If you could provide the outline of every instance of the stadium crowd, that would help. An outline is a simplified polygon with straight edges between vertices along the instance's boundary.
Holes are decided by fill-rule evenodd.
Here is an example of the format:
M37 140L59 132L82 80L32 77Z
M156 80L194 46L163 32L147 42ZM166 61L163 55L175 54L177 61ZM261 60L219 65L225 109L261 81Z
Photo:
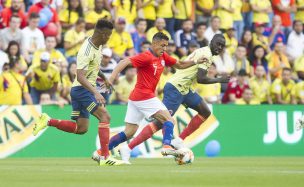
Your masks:
M0 105L41 104L57 104L61 106L70 103L69 93L76 73L76 59L77 53L84 40L92 35L92 30L96 21L101 18L114 20L115 28L108 44L101 49L102 57L100 69L108 78L121 59L149 50L153 35L159 31L168 35L171 39L167 48L168 54L178 59L182 59L197 49L208 45L213 36L218 33L222 33L226 39L226 47L223 53L214 59L213 66L209 69L208 76L213 77L227 75L232 77L228 84L215 84L205 85L193 83L193 88L209 103L262 104L304 104L304 37L303 33L304 13L304 0L151 0L5 0L1 0L0 17ZM106 92L101 78L96 81L97 87L110 104L126 104L130 93L136 82L136 69L128 66L114 84L115 92L111 93ZM176 70L169 68L164 71L157 89L157 95L162 98L164 84Z

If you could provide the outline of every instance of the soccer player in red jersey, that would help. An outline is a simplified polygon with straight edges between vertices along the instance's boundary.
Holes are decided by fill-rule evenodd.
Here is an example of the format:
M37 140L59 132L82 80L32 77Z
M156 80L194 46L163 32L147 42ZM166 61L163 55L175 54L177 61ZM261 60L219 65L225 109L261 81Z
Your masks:
M125 119L126 125L125 130L115 135L110 140L109 147L110 151L112 149L121 143L133 137L138 128L138 125L144 117L148 118L152 117L158 120L163 126L163 144L162 155L176 155L179 153L170 146L173 133L174 121L169 112L162 102L155 96L155 90L165 66L171 66L177 69L185 69L199 63L203 63L206 59L202 58L195 61L192 60L180 62L171 57L165 52L168 45L169 38L161 32L157 32L153 38L151 48L147 51L126 59L120 61L112 73L111 77L109 78L109 82L112 83L119 73L130 64L137 68L137 82L134 89L129 96L128 106ZM93 159L98 161L98 155L99 149L93 153Z

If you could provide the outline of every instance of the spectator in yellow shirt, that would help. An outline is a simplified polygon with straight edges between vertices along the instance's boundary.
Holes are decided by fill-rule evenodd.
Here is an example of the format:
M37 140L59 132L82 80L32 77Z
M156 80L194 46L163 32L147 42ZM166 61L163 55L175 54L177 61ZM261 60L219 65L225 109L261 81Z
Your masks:
M249 62L246 57L246 47L243 45L238 45L238 47L236 49L235 55L234 55L232 59L233 59L235 66L235 74L236 74L242 69L244 69L246 71L247 75L251 75L252 69Z
M50 93L52 97L53 100L55 100L55 92L56 94L58 84L60 80L60 72L58 68L54 65L50 63L50 54L44 51L41 55L41 60L39 65L35 66L31 66L26 74L31 80L30 84L31 88L31 96L34 104L38 104L40 100L40 95L44 93Z
M75 28L73 28L66 32L64 39L64 47L66 51L65 55L67 56L68 63L69 62L76 61L76 56L82 44L86 38L85 29L85 20L81 18L79 18L76 23L75 26Z
M192 9L194 8L194 1L188 0L175 0L175 5L178 12L179 13L176 13L174 17L175 17L175 30L179 30L180 29L180 25L186 20L189 19L191 20L193 13L196 10Z
M219 0L219 5L217 9L215 14L220 18L221 22L221 29L224 31L228 29L233 27L233 17L234 13L233 0Z
M165 25L166 29L170 34L171 38L174 38L174 32L175 34L174 27L175 23L174 14L178 14L178 11L175 5L174 0L158 0L158 4L156 14L158 19L159 18L164 18L166 24Z
M177 60L181 59L176 55L176 53L177 48L174 41L173 40L169 40L167 48L167 52L169 55Z
M226 42L226 47L227 53L228 51L231 56L234 55L236 49L238 45L238 42L236 38L235 37L235 29L232 27L227 30L227 31L224 35Z
M262 65L258 65L256 68L255 72L255 76L250 79L249 84L250 88L252 89L254 98L263 104L272 104L272 99L270 93L270 88L271 86L269 82L267 81L264 67Z
M268 38L265 36L263 34L265 30L265 23L255 23L255 33L253 33L253 47L258 46L256 45L260 45L268 52L270 52L269 44L268 42Z
M196 84L195 83L194 88L199 95L203 97L206 102L212 104L217 103L221 103L221 97L220 99L221 89L221 84L219 83L215 83L213 84ZM213 62L212 64L208 70L208 77L213 78L215 78L217 75L216 66Z
M295 60L294 65L294 70L297 74L299 79L304 80L304 53L303 55Z
M171 36L167 30L165 30L166 24L165 19L163 18L157 18L155 22L155 26L151 28L147 31L147 39L151 44L153 36L157 33L159 32L163 32L165 34L169 37L170 40L171 38Z
M68 63L66 61L62 61L59 63L60 73L60 80L58 84L58 86L56 98L58 98L58 100L65 100L67 103L71 101L70 95L70 91L72 86L72 83L69 77L68 72Z
M289 68L290 68L290 64L289 63L288 58L284 53L284 45L282 41L279 41L275 44L274 51L268 54L266 58L268 61L269 72L270 72L272 80L273 80L276 78L281 78L282 73L282 69L286 67Z
M253 12L253 24L258 23L266 23L268 24L270 20L269 19L269 13L273 12L272 11L271 3L270 0L250 0L250 4Z
M137 16L137 4L136 0L113 0L112 3L112 5L114 9L114 19L116 20L121 17L125 18L126 22L126 30L128 31L132 31L130 30L134 29L134 22Z
M13 40L8 43L8 46L6 50L6 54L8 55L8 59L11 61L12 59L13 61L15 60L19 61L20 64L19 65L20 72L22 73L26 71L27 71L28 65L25 60L22 54L21 55L21 51L19 43Z
M244 29L244 24L241 10L242 8L243 0L233 0L233 6L234 10L233 17L233 26L236 30L236 36L238 42L241 38L242 33Z
M128 103L128 99L131 92L134 88L136 83L136 68L131 67L133 66L128 66L125 70L125 75L119 78L119 80L118 84L115 88L115 98L112 103L113 104L122 104L126 105Z
M107 44L108 44L108 48L109 47L112 49L114 57L113 58L117 61L127 56L131 56L135 55L135 52L133 42L131 36L131 34L125 31L126 23L125 19L121 17L122 18L118 18L115 23L115 28Z
M79 18L80 18L84 17L83 10L80 0L68 0L68 5L67 9L64 9L60 11L59 16L60 23L64 32L72 28Z
M28 92L28 87L26 81L25 76L19 73L21 69L20 68L20 61L17 59L14 60L10 61L9 66L9 70L5 71L1 74L0 75L0 105L21 105L22 103L22 99L24 99L26 104L32 104L32 100Z
M67 62L65 58L62 53L58 50L55 49L56 45L57 45L56 38L53 36L48 36L45 38L46 48L44 49L40 49L35 52L33 56L32 66L33 65L39 65L40 63L40 61L41 53L46 52L48 52L50 55L51 63L55 64L63 62Z
M296 4L297 10L295 14L295 20L300 20L304 25L304 0L296 0Z
M196 18L196 22L200 22L209 23L210 21L213 10L215 10L218 5L216 2L218 1L216 0L197 0L196 3L196 12L195 10Z
M153 27L156 19L156 11L157 1L153 0L138 0L138 15L139 13L141 10L143 15L139 15L137 16L142 18L146 19L147 23L147 30Z
M99 19L111 19L111 15L110 12L105 9L104 8L104 0L95 0L94 3L94 10L89 11L85 16L86 25L86 29L89 30L94 28L95 24L98 20Z
M258 105L261 103L253 97L253 93L251 89L249 88L245 88L245 89L242 95L242 98L238 99L236 99L235 104L240 105Z
M271 88L271 92L273 100L274 103L279 104L294 104L296 103L295 96L295 83L291 78L292 72L290 68L286 68L285 66L282 71L282 78L277 78L272 84Z
M304 83L303 81L298 83L297 83L295 87L295 92L296 102L299 104L304 104Z

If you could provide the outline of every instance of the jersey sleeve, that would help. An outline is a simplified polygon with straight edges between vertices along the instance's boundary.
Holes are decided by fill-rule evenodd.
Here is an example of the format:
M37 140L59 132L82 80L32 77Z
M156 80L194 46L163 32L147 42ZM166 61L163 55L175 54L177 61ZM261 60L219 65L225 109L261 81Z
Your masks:
M150 61L148 60L150 59L147 55L143 54L139 54L135 56L129 58L131 62L134 67L143 67L147 65L147 63L148 65Z
M172 66L176 64L177 60L166 53L164 53L164 58L166 67L167 66Z

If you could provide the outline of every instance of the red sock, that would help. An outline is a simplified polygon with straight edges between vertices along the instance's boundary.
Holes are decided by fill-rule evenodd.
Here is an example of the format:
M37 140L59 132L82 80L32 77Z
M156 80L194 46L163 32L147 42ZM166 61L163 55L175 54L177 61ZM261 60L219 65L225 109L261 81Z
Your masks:
M98 133L101 147L100 151L101 149L101 155L105 157L105 160L109 155L109 142L110 130L109 125L110 127L109 123L105 122L100 122L98 128Z
M159 130L160 130L153 122L144 127L140 133L131 141L128 145L131 150L138 145L142 143L148 139L152 137L153 134Z
M200 115L198 114L192 118L190 122L187 126L182 132L179 136L180 138L184 140L187 137L200 127L200 126L206 119Z
M52 126L55 127L60 130L67 132L73 133L77 133L77 125L76 123L72 121L64 120L50 119L49 123L48 121L48 126Z

